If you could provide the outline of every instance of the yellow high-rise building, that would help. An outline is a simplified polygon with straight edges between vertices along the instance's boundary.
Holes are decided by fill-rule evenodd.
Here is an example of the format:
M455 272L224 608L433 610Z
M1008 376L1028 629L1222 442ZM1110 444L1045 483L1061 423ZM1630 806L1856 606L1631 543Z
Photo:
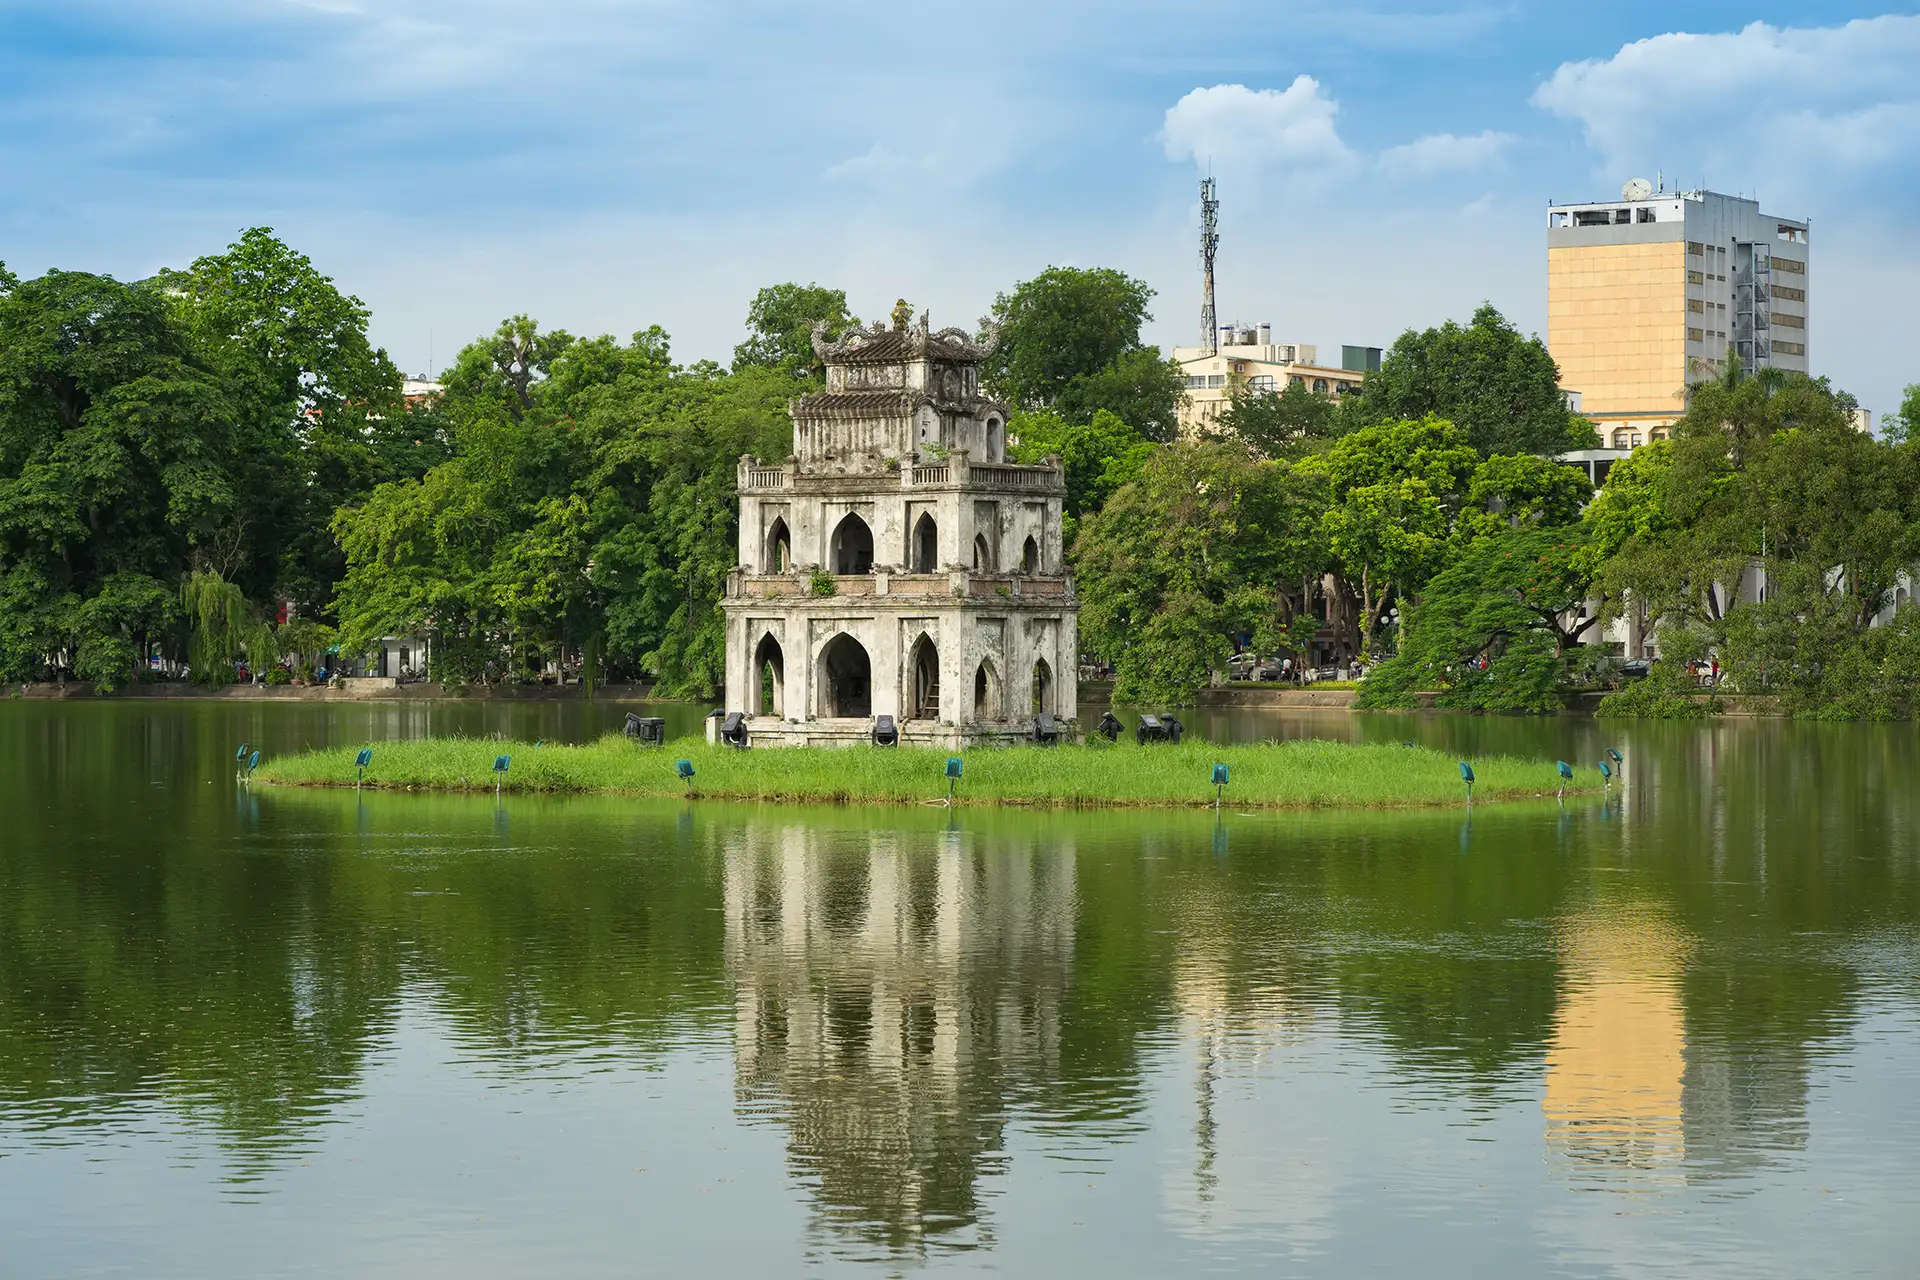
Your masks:
M1580 406L1609 448L1630 448L1662 435L1684 411L1688 383L1717 375L1730 355L1750 371L1765 367L1808 371L1808 224L1763 213L1757 201L1708 191L1664 192L1638 179L1625 184L1619 201L1550 206L1548 230L1548 346L1559 366L1563 388L1580 393Z

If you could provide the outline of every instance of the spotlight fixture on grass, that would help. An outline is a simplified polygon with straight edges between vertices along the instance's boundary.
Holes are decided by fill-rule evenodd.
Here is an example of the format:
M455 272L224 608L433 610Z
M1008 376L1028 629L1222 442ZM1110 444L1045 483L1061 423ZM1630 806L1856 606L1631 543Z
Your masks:
M730 712L725 715L720 733L720 739L726 746L744 751L749 745L749 741L745 714L741 712Z
M370 764L372 756L371 748L361 748L357 754L355 762L356 772L356 788L358 789L364 779L364 771Z
M496 778L496 799L500 796L504 778L510 769L510 756L505 754L495 757L492 768Z
M958 757L949 757L946 761L944 775L949 782L948 807L952 806L957 781L961 778L963 769L962 759Z
M690 797L691 791L691 784L695 774L695 770L690 760L682 759L677 761L675 766L677 775L685 784L686 792Z
M1220 810L1223 790L1229 781L1229 767L1223 763L1217 763L1212 766L1211 782L1216 788L1216 811Z
M888 715L880 715L875 717L871 733L872 744L877 747L897 747L899 743L899 733L894 716Z
M1472 794L1475 777L1474 771L1469 762L1461 761L1458 765L1461 777L1466 787L1467 803L1471 804Z
M1614 773L1608 760L1603 759L1597 763L1603 777L1603 787L1610 792L1611 781Z
M1060 730L1058 724L1050 713L1042 712L1035 715L1032 728L1033 741L1039 746L1053 746L1058 744L1060 737Z
M1104 737L1111 743L1115 742L1124 728L1123 723L1110 711L1106 711L1101 717L1095 728L1095 732Z
M1559 790L1556 795L1556 799L1563 800L1566 784L1573 779L1572 769L1566 761L1557 761L1557 770L1561 780Z

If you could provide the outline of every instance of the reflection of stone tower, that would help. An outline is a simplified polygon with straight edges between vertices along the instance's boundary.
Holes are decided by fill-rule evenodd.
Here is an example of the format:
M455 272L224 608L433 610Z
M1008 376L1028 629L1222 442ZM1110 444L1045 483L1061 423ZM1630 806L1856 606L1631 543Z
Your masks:
M866 741L874 716L894 716L905 742L958 744L1023 736L1039 711L1070 721L1076 716L1077 607L1062 558L1062 465L1020 466L1006 461L1008 408L982 395L978 367L988 352L956 328L930 333L926 317L906 324L904 310L890 329L881 324L814 347L827 369L826 391L793 401L794 455L782 465L743 457L739 469L739 566L730 577L723 606L727 621L726 708L750 715L752 738L767 745Z
M1677 1168L1686 1156L1682 1128L1682 1083L1686 1038L1679 980L1688 949L1687 940L1663 919L1625 910L1600 908L1569 921L1561 941L1569 985L1560 1002L1547 1059L1544 1105L1548 1148L1597 1170L1609 1167L1642 1170Z
M838 831L799 827L748 829L726 856L726 952L735 993L736 1077L742 1106L785 1121L795 1170L810 1182L825 1220L893 1249L918 1250L938 1237L980 1229L979 1178L995 1161L1009 1092L1058 1075L1060 1005L1072 967L1076 879L1071 846L975 848L955 834Z

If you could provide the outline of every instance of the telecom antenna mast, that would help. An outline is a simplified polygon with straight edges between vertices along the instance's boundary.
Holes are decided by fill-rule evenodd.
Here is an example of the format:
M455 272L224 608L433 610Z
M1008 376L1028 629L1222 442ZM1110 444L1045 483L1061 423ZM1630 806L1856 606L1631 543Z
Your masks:
M1203 270L1203 295L1201 316L1202 348L1213 353L1218 352L1218 332L1214 277L1215 262L1218 244L1218 215L1219 205L1214 177L1208 176L1201 181L1201 220L1200 257Z

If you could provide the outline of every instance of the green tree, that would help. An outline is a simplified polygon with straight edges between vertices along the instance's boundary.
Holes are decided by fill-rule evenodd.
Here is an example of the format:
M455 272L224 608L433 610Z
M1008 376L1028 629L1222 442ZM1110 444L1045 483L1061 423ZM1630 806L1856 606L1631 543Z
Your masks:
M1394 599L1407 599L1445 564L1457 516L1468 497L1468 484L1480 461L1459 428L1441 418L1380 423L1340 438L1325 452L1300 463L1302 470L1325 479L1329 499L1320 524L1343 586L1359 607L1351 627L1353 647L1365 653Z
M1152 453L1141 476L1117 490L1099 511L1085 518L1076 541L1083 643L1114 666L1119 699L1184 700L1205 683L1233 650L1235 635L1252 634L1270 646L1296 621L1291 588L1323 559L1313 516L1323 501L1319 480L1281 463L1259 460L1237 444L1175 445Z
M752 365L800 376L810 374L819 367L811 345L814 325L825 324L825 336L832 341L860 323L848 310L845 292L813 284L784 283L760 289L749 307L747 319L748 338L734 349L733 368L736 373Z
M1311 390L1304 381L1292 381L1276 394L1238 384L1218 424L1222 432L1243 441L1266 456L1276 458L1300 457L1319 449L1334 434L1338 407L1329 396Z
M255 614L240 589L212 570L195 570L182 585L179 597L190 626L189 659L194 680L209 685L224 685L232 679L236 662L244 657L257 668L272 660L279 652L270 628Z
M235 453L245 443L227 385L196 349L159 290L83 273L54 271L32 281L12 281L0 300L0 675L9 680L36 679L64 656L109 685L132 676L131 664L173 621L165 601L190 564L232 558L219 539L244 499L234 491Z
M990 389L1024 411L1051 410L1072 421L1087 422L1102 408L1112 412L1149 440L1166 441L1175 436L1183 380L1177 367L1139 339L1153 291L1142 282L1113 269L1052 267L996 298L992 318L999 336L984 371Z
M1509 528L1481 538L1428 582L1417 604L1408 606L1399 653L1373 669L1360 700L1364 706L1408 706L1414 690L1437 690L1441 706L1470 710L1544 712L1561 708L1569 654L1597 624L1601 615L1577 616L1591 589L1585 530L1575 526Z
M1391 419L1446 418L1461 427L1473 447L1483 455L1528 453L1553 454L1598 444L1590 423L1567 407L1555 363L1538 337L1523 337L1494 307L1483 303L1466 327L1450 320L1438 328L1404 333L1385 356L1380 369L1367 375L1359 392L1342 403L1342 416L1350 423L1364 424Z
M1882 418L1882 437L1890 443L1901 444L1920 443L1920 382L1906 386L1900 409Z
M325 613L343 565L328 529L334 511L383 481L422 470L438 457L401 400L399 371L367 338L368 310L358 298L344 294L306 258L262 228L251 228L225 250L156 277L197 349L219 371L229 390L241 432L232 461L238 501L225 541L237 554L220 568L252 597L290 596L312 611Z
M1098 410L1084 423L1073 422L1052 412L1017 413L1008 424L1010 439L1017 441L1009 451L1015 461L1036 465L1052 455L1061 457L1065 470L1065 536L1070 545L1075 526L1087 513L1098 510L1115 490L1139 476L1156 447L1111 411Z

